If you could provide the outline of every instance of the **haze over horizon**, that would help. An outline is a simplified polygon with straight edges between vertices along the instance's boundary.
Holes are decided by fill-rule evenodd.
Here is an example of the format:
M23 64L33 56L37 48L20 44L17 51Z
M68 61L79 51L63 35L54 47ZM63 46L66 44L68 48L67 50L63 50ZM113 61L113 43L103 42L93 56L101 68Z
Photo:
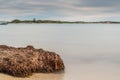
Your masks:
M33 19L33 18L45 20L57 20L74 21L120 21L120 4L119 6L120 0L23 0L25 1L19 0L0 0L0 20L8 20L19 19L23 20L28 19Z

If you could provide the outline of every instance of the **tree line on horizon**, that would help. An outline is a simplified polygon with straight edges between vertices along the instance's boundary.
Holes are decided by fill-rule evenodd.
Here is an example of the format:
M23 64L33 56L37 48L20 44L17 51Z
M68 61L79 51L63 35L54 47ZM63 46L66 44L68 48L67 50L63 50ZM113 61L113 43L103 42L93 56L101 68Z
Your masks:
M64 21L52 20L35 20L37 19L29 20L22 20L16 19L9 22L12 23L72 23L68 21Z
M92 22L78 21L65 21L51 20L36 20L35 18L32 20L23 20L15 19L9 22L10 23L109 23L107 24L112 23L117 23L115 24L119 23L120 23L120 22L116 21L102 21L96 22Z

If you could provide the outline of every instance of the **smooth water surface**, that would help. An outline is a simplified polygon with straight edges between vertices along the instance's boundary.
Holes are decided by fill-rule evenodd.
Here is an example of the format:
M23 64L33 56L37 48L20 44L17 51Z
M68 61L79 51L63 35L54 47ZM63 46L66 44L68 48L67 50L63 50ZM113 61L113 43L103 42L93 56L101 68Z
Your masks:
M1 74L0 75L0 79L5 80L9 79L10 80L120 80L120 53L120 24L10 24L6 25L0 25L0 44L2 45L6 45L18 47L23 47L27 45L32 45L36 48L42 48L46 50L53 51L61 55L62 59L64 60L65 66L65 72L57 73L52 73L46 74L38 73L32 74L34 75L29 78L16 78L9 76Z

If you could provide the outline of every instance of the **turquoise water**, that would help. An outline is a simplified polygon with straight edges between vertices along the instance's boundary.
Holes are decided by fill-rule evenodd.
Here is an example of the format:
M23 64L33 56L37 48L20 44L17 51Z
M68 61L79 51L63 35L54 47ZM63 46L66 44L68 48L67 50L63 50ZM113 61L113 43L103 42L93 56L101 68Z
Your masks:
M34 80L83 80L120 80L120 68L119 70L120 64L120 57L119 59L120 53L120 25L118 24L9 24L7 25L0 25L0 44L4 44L6 45L19 47L28 45L32 45L36 48L42 48L46 50L53 51L61 55L65 63L66 68L64 73L48 74L36 74L34 75L29 79ZM42 77L39 76L42 75Z

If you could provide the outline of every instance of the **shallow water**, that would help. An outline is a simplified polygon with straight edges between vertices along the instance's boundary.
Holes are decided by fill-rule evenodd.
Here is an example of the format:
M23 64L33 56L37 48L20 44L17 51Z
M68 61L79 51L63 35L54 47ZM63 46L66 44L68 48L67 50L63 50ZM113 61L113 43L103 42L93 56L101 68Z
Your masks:
M64 61L66 67L65 72L57 73L44 74L42 73L34 73L33 76L28 77L30 78L17 78L10 76L2 74L0 74L0 79L3 80L8 80L6 79L13 80L120 80L120 68L119 70L120 64L120 57L119 59L120 53L120 25L118 24L10 24L6 25L0 25L0 44L4 44L6 45L19 47L28 45L32 45L36 48L42 48L46 50L53 51L54 51L59 54L60 54Z

